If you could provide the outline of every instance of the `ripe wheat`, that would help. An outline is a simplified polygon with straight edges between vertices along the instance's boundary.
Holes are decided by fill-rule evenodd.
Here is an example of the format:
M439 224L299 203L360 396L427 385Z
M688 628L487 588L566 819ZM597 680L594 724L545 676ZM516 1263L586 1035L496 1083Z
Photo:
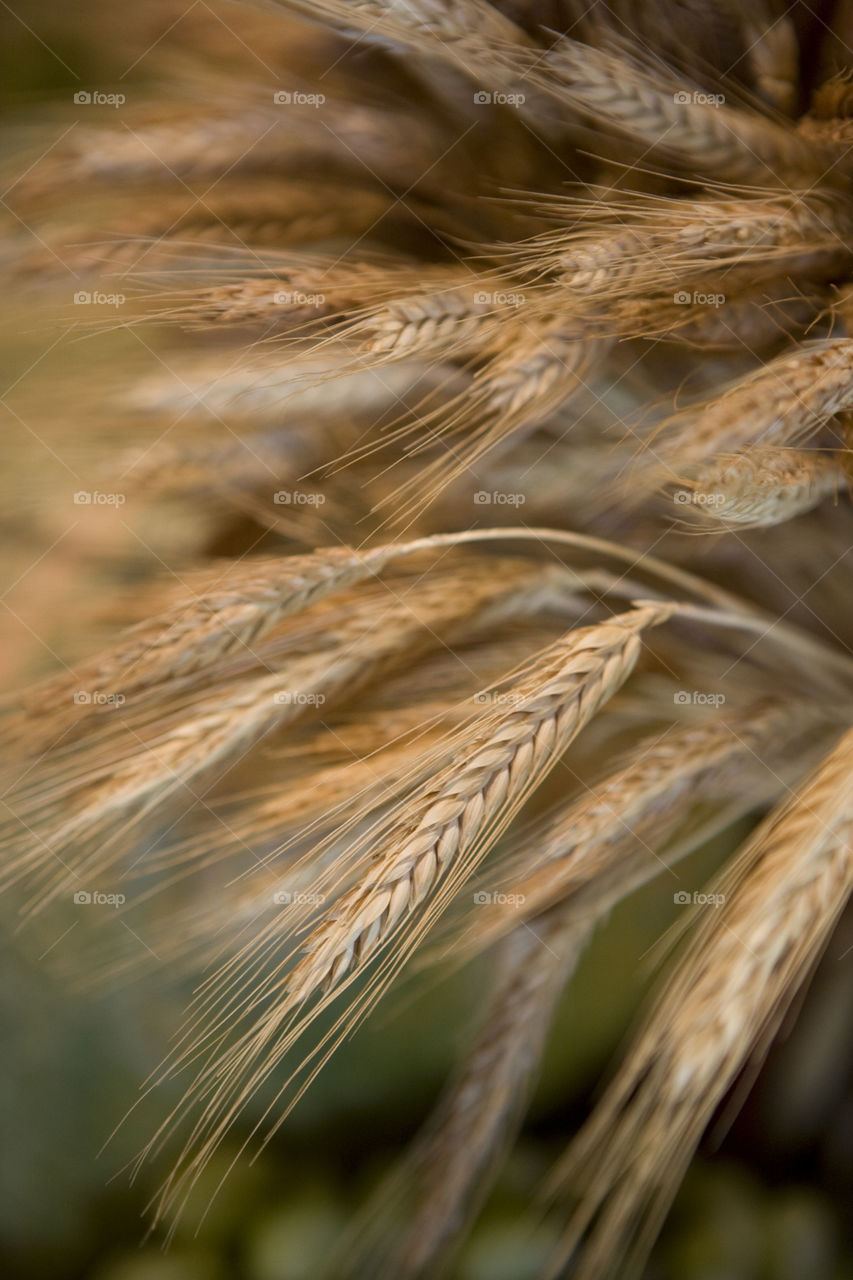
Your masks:
M86 118L9 161L7 273L39 320L70 314L73 358L42 384L41 354L6 400L22 427L13 465L38 476L43 448L75 478L75 507L63 490L34 503L18 582L58 560L76 609L21 607L27 688L5 700L1 884L32 928L76 910L75 893L99 882L128 892L119 920L145 919L145 956L77 930L59 964L65 975L196 983L185 1021L147 1088L186 1080L138 1162L181 1139L152 1211L172 1232L193 1188L232 1131L240 1152L271 1139L328 1059L404 973L482 963L490 985L467 1046L433 1114L367 1210L367 1225L328 1268L401 1280L447 1276L523 1121L559 1002L595 929L638 886L663 895L693 874L689 854L715 852L720 911L684 913L685 947L668 955L659 995L623 1064L548 1185L562 1240L550 1273L618 1280L642 1267L700 1137L739 1070L761 1057L818 960L853 886L853 638L849 610L853 420L853 191L849 14L826 22L767 0L750 6L478 0L292 0L199 9L186 36L169 0L182 50L111 119ZM153 63L164 51L130 10L120 41Z

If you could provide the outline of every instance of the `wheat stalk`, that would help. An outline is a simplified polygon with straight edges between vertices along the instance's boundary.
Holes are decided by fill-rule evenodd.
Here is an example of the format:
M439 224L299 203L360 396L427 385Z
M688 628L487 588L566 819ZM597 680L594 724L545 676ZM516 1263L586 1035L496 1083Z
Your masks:
M536 920L534 929L518 928L496 947L489 991L480 1019L480 1029L462 1057L427 1123L412 1145L402 1168L396 1168L376 1198L375 1211L382 1223L389 1207L400 1195L402 1185L410 1184L415 1206L393 1251L384 1240L385 1271L403 1279L432 1275L459 1240L485 1198L500 1166L500 1158L520 1125L559 996L572 975L585 944L587 932L576 920L557 909ZM359 1250L348 1260L348 1275L375 1264Z

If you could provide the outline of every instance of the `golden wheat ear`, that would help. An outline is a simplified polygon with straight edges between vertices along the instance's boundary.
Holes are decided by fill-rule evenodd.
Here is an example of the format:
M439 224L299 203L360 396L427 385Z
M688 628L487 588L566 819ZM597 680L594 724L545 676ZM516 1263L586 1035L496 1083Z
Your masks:
M746 1060L764 1054L787 1008L814 966L853 888L853 790L850 767L853 735L848 731L795 793L772 812L709 893L718 906L696 922L690 944L660 996L613 1086L558 1170L556 1186L569 1179L586 1187L560 1256L565 1263L591 1222L595 1225L571 1272L583 1280L638 1273L691 1155L714 1110Z

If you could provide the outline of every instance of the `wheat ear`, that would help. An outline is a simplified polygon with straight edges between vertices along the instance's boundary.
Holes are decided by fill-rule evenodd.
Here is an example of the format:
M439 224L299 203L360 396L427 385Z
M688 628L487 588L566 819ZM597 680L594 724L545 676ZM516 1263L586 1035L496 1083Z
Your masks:
M792 353L779 356L706 405L679 416L679 428L671 431L654 449L674 468L700 462L721 453L738 452L754 445L773 446L787 445L814 432L834 415L853 405L853 339L835 339L806 344Z
M768 701L724 710L704 723L669 728L640 742L632 759L574 802L539 820L531 829L519 831L504 855L500 881L512 901L510 906L493 905L473 930L473 945L477 950L516 926L519 916L532 917L571 896L578 919L598 913L602 900L609 905L612 894L623 895L636 886L637 878L650 878L671 867L662 851L670 837L703 801L757 794L759 773L766 770L765 759L778 766L772 748L804 724L803 709Z
M401 920L424 901L444 875L471 850L480 850L485 832L494 833L530 786L566 747L603 702L624 682L639 657L641 632L671 616L675 606L662 603L619 616L599 626L571 633L546 655L535 683L514 691L522 705L501 717L484 738L472 741L463 761L436 776L412 807L414 811L386 848L380 846L372 855L373 866L363 883L336 903L334 919L314 930L306 942L306 956L295 968L289 980L290 1001L297 1006L322 987L333 986L393 931Z
M702 469L695 477L684 482L692 498L689 514L704 520L705 527L712 529L717 522L745 527L765 527L787 521L814 508L827 496L837 492L845 483L842 470L832 457L818 452L787 449L758 448L744 453L720 455L713 465Z
M853 731L847 731L802 787L764 821L716 887L723 905L706 912L670 983L666 986L611 1090L578 1138L559 1174L582 1176L586 1191L560 1255L564 1261L593 1217L598 1220L572 1274L580 1280L604 1280L618 1264L623 1277L636 1274L667 1209L679 1179L717 1104L750 1054L763 1054L797 991L818 958L853 888Z
M163 1187L161 1209L187 1190L252 1094L341 989L349 985L372 953L386 950L393 939L399 945L384 968L400 966L436 913L487 852L522 803L588 721L627 679L640 654L644 630L667 620L677 606L665 603L641 607L596 626L575 630L540 655L526 679L515 686L512 709L488 710L458 739L460 759L414 790L359 842L367 847L367 871L323 913L302 944L303 956L288 970L280 961L247 998L236 994L264 954L279 951L304 917L297 911L287 929L269 928L209 982L183 1056L197 1056L206 1044L220 1047L201 1071L183 1106L197 1097L207 1099L185 1152L195 1151L188 1164L181 1163ZM388 977L380 967L367 991L343 1015L329 1038L302 1063L303 1069L321 1051L324 1062L344 1034L355 1025ZM240 1022L248 1024L226 1052L219 1045L226 1033L221 1004L234 1005ZM152 1150L170 1126L168 1121L148 1147ZM217 1005L217 1022L203 1029Z

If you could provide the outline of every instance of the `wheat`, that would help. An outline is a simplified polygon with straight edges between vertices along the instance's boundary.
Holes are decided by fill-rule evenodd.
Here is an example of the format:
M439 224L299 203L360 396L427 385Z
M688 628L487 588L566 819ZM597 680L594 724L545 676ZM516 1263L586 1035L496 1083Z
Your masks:
M501 1157L520 1123L558 999L573 972L588 936L584 927L557 909L536 920L533 928L518 928L497 947L486 1006L481 1016L481 1028L458 1065L434 1111L408 1153L404 1167L396 1169L377 1197L376 1212L381 1215L400 1193L402 1184L410 1183L414 1206L401 1239L391 1251L386 1238L381 1249L388 1272L403 1278L433 1275L442 1259L453 1249L490 1189ZM375 1264L358 1252L348 1260L348 1274L354 1275Z
M848 406L853 398L853 343L847 339L835 339L802 347L792 355L781 355L705 406L689 412L689 424L673 426L658 448L672 465L679 466L700 462L715 455L742 450L754 445L771 447L790 444L811 434Z
M374 1204L379 1233L344 1259L351 1275L433 1276L450 1266L523 1119L558 1000L586 938L639 885L659 897L690 874L688 854L717 860L722 907L691 915L638 1043L553 1184L580 1200L558 1260L580 1277L621 1277L644 1257L700 1134L736 1072L763 1052L829 935L851 886L849 554L853 384L849 45L841 5L824 21L759 0L749 6L477 0L290 0L229 10L162 1L165 34L152 43L151 15L103 13L110 41L133 70L121 112L77 111L50 133L59 98L3 170L10 230L0 268L20 293L12 355L26 357L2 401L19 430L10 433L10 569L2 619L29 688L5 704L1 884L64 975L105 987L125 978L193 983L196 995L151 1086L186 1079L140 1159L185 1129L153 1215L174 1230L185 1200L232 1129L237 1152L272 1135L330 1056L402 976L472 961L492 980L480 1021L435 1113ZM87 928L71 899L90 883L130 890L111 935ZM805 784L802 779L840 730L846 736ZM43 343L46 314L63 328Z
M848 731L794 797L765 821L738 859L730 876L719 883L724 905L703 922L597 1116L579 1138L573 1160L591 1159L585 1174L588 1190L572 1232L572 1241L600 1206L604 1213L575 1272L583 1280L609 1275L618 1260L622 1274L634 1274L671 1196L673 1186L716 1105L749 1054L766 1051L770 1036L817 958L853 887L853 794L850 765L853 736Z
M441 631L452 642L466 626L494 625L502 616L543 606L562 590L551 574L531 582L527 570L505 567L500 579L455 581L453 591L429 579L418 591L391 595L379 629L372 609L362 607L315 620L313 639L317 650L313 654L298 631L289 662L266 655L266 673L233 685L227 681L215 697L192 701L171 713L168 703L155 706L157 726L153 734L134 718L133 702L118 731L129 730L117 744L111 721L106 721L101 742L92 734L84 750L75 750L69 764L60 753L52 771L45 770L35 787L16 794L14 827L37 828L36 843L6 867L6 876L25 872L38 881L37 905L41 906L69 888L69 880L101 867L110 842L88 846L112 823L124 830L150 816L153 805L161 815L168 801L196 799L213 773L224 771L266 735L300 717L324 714L336 701L392 665L400 656L437 643ZM55 877L57 862L65 873L48 893L41 892L41 881ZM177 678L165 685L174 698ZM71 869L65 861L76 850ZM303 589L303 606L311 594Z
M317 930L306 943L306 958L296 967L289 981L290 999L297 1005L319 988L339 981L354 963L360 963L395 927L405 914L415 909L453 865L480 844L482 833L499 825L503 812L514 807L524 792L628 675L639 655L639 635L644 628L664 620L672 610L664 604L570 636L545 657L535 682L513 691L521 707L500 718L494 730L479 741L474 740L461 768L454 766L433 779L388 850L375 849L366 881L336 905L334 922Z
M739 454L722 454L713 465L705 468L686 483L694 504L692 511L701 512L710 526L715 521L743 526L764 527L789 520L815 507L825 497L838 491L842 476L839 468L832 458L817 452L765 448Z
M507 866L501 873L501 884L512 906L493 908L486 921L475 926L473 944L478 949L516 925L519 916L534 916L562 901L570 902L577 920L596 915L628 891L628 886L670 869L670 862L662 853L671 836L705 800L742 796L748 805L762 791L762 775L770 772L771 788L781 786L774 749L782 734L793 734L793 725L807 723L802 708L769 703L736 708L701 724L669 729L639 744L632 759L574 803L539 822L533 830L521 831L506 854Z

